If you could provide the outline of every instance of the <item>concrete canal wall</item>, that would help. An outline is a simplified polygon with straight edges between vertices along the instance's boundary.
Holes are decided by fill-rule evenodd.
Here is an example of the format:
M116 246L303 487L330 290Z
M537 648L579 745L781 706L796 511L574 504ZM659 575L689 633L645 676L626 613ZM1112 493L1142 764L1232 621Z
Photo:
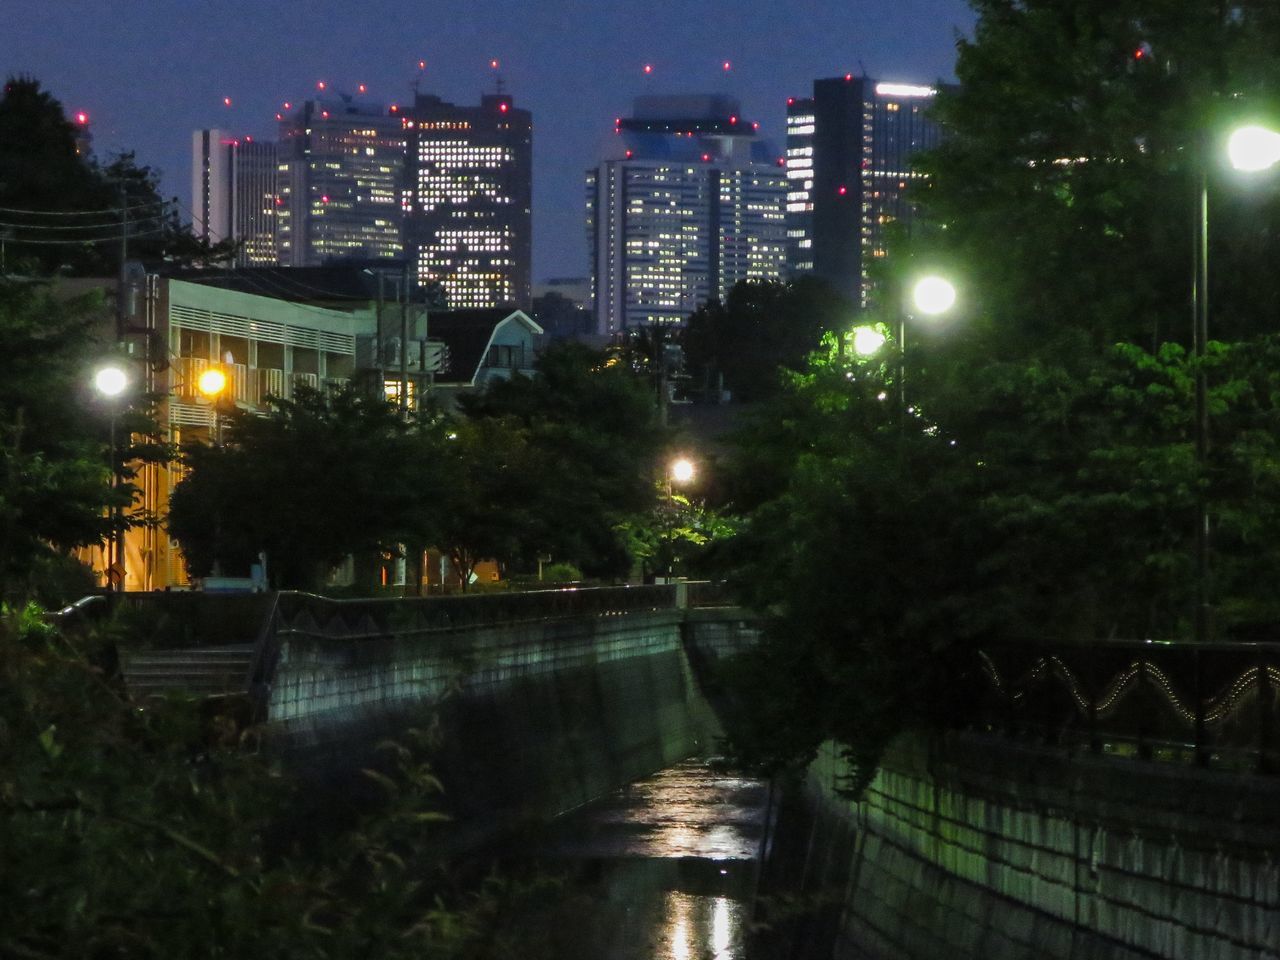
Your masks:
M1258 960L1280 956L1280 785L1276 779L1205 771L1177 765L1064 755L983 736L958 734L934 742L904 737L891 753L863 802L852 804L834 792L845 768L830 743L809 771L809 796L817 820L814 850L838 851L839 863L819 856L810 867L809 886L843 889L835 957L867 959L1033 960L1135 960L1154 957L1205 960Z
M458 829L487 832L565 812L687 757L712 751L721 730L700 689L695 668L754 641L754 632L739 613L654 608L608 615L574 615L426 630L375 629L357 639L332 635L320 625L282 628L267 709L270 740L298 766L321 776L349 773L372 759L371 747L383 738L400 736L407 726L436 727L440 736L432 758Z

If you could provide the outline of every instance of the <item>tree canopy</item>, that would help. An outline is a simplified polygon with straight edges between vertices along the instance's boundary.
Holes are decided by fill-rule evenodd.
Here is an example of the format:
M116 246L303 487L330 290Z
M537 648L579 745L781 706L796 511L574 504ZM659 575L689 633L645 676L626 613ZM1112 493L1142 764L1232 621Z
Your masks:
M778 690L812 690L801 706L771 697L764 681L745 751L768 763L806 757L825 736L842 741L864 780L888 739L905 725L949 718L983 643L1038 638L1191 637L1196 506L1203 497L1211 518L1212 636L1257 636L1280 623L1268 581L1280 558L1277 438L1277 296L1267 264L1275 255L1276 187L1258 183L1250 201L1215 158L1229 120L1264 106L1280 85L1271 51L1280 50L1280 19L1270 5L1148 0L1062 4L1046 0L974 0L979 17L973 39L960 42L957 89L940 93L936 111L949 136L921 165L929 173L920 219L891 256L879 290L879 317L892 337L908 280L928 268L957 278L958 308L939 325L909 314L902 366L894 339L874 358L846 355L835 341L761 416L739 453L738 503L755 510L734 547L737 575L751 599L776 617L775 639L760 652L758 677L774 678ZM1201 163L1207 165L1210 202L1212 338L1203 361L1190 356L1192 240ZM1195 453L1194 382L1200 373L1208 383L1209 454L1201 463Z
M369 399L351 389L334 395L303 389L291 400L273 399L266 417L245 410L226 413L221 444L192 443L184 451L188 473L175 489L170 507L170 531L181 542L191 573L206 576L218 562L225 573L245 574L260 551L266 552L271 583L281 588L312 589L348 554L377 554L399 542L428 543L436 532L437 514L423 509L423 497L440 496L439 436L427 426L402 422L395 409L381 398Z
M102 361L108 350L97 334L101 305L98 295L58 299L47 284L0 277L0 599L29 595L36 570L61 551L98 542L108 534L107 503L128 503L133 489L126 484L112 492L108 437L111 412L105 401L93 395L91 384L95 361ZM123 441L117 451L121 470L130 458ZM130 420L121 422L121 435L137 424Z
M717 390L721 382L735 400L752 401L774 395L783 381L779 369L802 370L809 353L818 348L824 334L842 330L854 321L854 306L826 284L815 277L801 277L788 281L741 281L732 288L723 303L714 300L691 314L680 338L692 378L691 391L702 393Z
M113 275L119 267L120 237L128 230L128 258L150 263L177 262L186 264L226 259L234 251L234 243L211 245L194 237L175 209L160 196L158 171L139 163L132 152L122 152L102 164L86 149L79 149L81 125L68 119L61 103L29 76L10 77L5 83L0 100L0 236L9 270L16 266L46 274L57 271L83 275Z
M625 576L632 562L620 524L649 509L660 438L649 397L631 373L576 344L552 346L538 361L538 376L494 383L485 393L464 399L458 416L429 411L406 422L385 400L350 390L334 395L303 391L292 400L273 399L265 416L244 410L226 413L222 444L193 443L184 452L188 472L172 496L170 524L194 575L207 575L218 561L225 572L245 573L260 551L266 551L271 582L278 587L312 589L347 555L368 556L408 546L411 556L435 546L450 555L464 579L479 560L492 559L509 570L533 570L541 555L572 563L591 576Z

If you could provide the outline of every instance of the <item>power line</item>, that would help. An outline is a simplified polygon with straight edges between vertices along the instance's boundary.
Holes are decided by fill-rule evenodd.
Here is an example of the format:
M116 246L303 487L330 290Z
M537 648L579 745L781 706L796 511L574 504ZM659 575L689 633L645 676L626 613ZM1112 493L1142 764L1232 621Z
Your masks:
M0 222L0 228L8 228L41 231L73 231L109 229L118 230L121 226L121 222L117 221L113 223L105 223L62 225L30 224L7 222ZM154 214L149 216L135 218L129 223L143 223L148 221L160 219L164 214Z
M117 213L122 209L117 206L109 208L92 210L58 211L33 210L17 208L0 207L0 212L5 213L36 216L73 216L108 215ZM146 202L123 208L129 211L167 205L171 201L163 200Z
M120 236L114 236L87 238L71 237L61 239L33 239L11 236L0 237L5 244L11 243L45 245L82 245L107 243L116 244L120 243ZM161 228L129 234L130 239L167 233L166 229Z

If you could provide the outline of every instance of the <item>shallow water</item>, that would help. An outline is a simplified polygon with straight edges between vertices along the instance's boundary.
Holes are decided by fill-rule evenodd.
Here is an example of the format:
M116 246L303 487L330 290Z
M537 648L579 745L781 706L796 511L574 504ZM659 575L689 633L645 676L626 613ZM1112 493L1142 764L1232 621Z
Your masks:
M545 872L566 877L565 902L571 903L577 955L612 960L741 960L745 955L769 803L767 784L719 772L697 760L676 765L558 821L526 850Z

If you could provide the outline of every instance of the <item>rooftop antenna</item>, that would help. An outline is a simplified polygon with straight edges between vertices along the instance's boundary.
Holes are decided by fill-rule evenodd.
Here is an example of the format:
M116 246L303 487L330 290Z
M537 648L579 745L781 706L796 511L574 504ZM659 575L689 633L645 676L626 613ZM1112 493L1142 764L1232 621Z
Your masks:
M864 80L868 77L868 73L866 69L865 65L862 60L858 57L857 61L859 68L861 72L861 76Z
M420 92L420 88L422 77L425 71L426 65L426 60L419 60L417 64L417 73L411 82L410 86L416 100Z
M495 78L495 94L502 95L504 88L504 82L500 70L500 61L496 58L492 58L489 63L490 67L494 72Z

